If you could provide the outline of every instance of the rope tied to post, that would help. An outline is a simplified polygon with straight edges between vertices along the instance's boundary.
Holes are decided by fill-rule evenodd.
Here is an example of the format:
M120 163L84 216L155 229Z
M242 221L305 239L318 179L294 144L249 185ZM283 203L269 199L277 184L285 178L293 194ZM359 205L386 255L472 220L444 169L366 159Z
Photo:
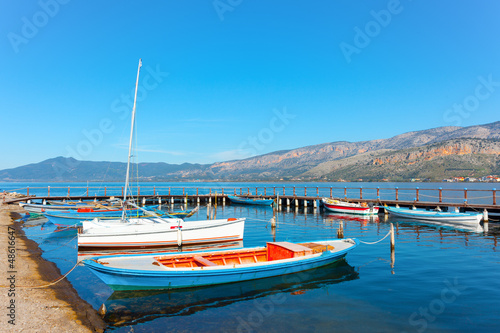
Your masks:
M391 234L391 230L389 230L389 232L381 239L377 241L373 242L365 242L358 239L359 242L364 244L371 245L376 244L382 241L386 238Z

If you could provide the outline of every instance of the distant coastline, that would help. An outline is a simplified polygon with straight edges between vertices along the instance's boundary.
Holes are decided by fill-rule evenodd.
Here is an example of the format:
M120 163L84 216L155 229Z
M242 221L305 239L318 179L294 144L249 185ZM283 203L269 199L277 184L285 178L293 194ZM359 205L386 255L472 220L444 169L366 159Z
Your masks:
M206 164L170 164L162 162L151 163L147 162L135 163L131 165L134 170L138 170L139 181L144 182L339 182L404 182L481 181L498 181L500 173L500 121L490 124L467 127L442 127L426 130L406 133L387 139L358 142L350 142L340 141L269 153L244 159ZM0 170L0 182L32 182L36 181L69 182L118 182L123 181L126 171L126 163L103 161L83 161L68 157L55 157L47 160L10 169Z

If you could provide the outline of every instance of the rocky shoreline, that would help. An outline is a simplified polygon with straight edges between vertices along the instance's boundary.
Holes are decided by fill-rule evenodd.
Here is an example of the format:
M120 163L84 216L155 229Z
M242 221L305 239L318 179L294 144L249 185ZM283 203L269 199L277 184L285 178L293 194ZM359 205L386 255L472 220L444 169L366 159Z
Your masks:
M37 243L31 240L27 239L20 223L13 220L25 211L16 205L6 205L2 203L0 207L0 268L1 272L0 293L0 303L4 312L0 317L0 327L2 331L23 332L103 332L106 325L95 309L80 297L69 281L64 279L57 283L48 287L34 289L29 287L46 285L57 279L63 274L55 264L42 258L42 252Z

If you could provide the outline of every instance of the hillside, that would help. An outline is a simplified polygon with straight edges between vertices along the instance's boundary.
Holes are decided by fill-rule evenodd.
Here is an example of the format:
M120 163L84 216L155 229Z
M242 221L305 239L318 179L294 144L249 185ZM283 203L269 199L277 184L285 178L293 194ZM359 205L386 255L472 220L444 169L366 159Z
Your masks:
M393 181L407 181L413 178L427 179L437 181L446 178L464 176L479 177L487 175L500 173L500 139L454 139L418 147L399 150L382 150L339 160L322 163L300 176L305 179L312 179L335 180L341 179L350 180L378 180L387 179Z
M322 163L338 160L371 152L383 150L399 150L421 146L457 138L500 139L500 121L490 124L467 127L442 127L420 131L409 132L391 138L357 142L340 141L316 145L285 151L276 152L241 160L216 163L210 166L209 171L212 177L224 179L236 176L241 180L264 179L273 179L298 177Z
M26 182L35 181L98 181L123 181L125 177L127 163L117 162L105 162L79 161L72 158L57 157L42 162L0 171L0 181L22 181ZM145 163L133 164L131 167L131 174L135 174L138 167L141 180L145 181L161 179L162 175L178 174L180 175L184 172L191 172L194 170L204 170L207 166L186 163L179 165L160 162L161 163Z
M500 121L490 124L467 127L442 127L420 131L409 132L389 138L358 142L340 141L275 152L240 160L222 162L206 165L184 163L180 165L163 163L142 163L133 166L133 170L139 169L140 180L148 181L207 180L244 180L288 180L292 179L313 180L361 180L409 180L413 178L440 180L446 177L473 175L477 177L493 173L500 174L498 165L500 130ZM0 181L123 181L127 164L119 162L101 162L79 161L72 158L57 157L38 163L0 171Z

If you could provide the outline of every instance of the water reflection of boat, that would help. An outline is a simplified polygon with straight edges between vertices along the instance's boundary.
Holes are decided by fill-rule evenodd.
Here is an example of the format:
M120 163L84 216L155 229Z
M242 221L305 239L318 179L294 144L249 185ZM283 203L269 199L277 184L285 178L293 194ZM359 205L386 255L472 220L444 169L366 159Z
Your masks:
M324 219L329 222L337 220L352 221L356 221L361 222L365 225L367 222L374 223L378 223L379 219L378 215L365 215L345 214L347 213L341 214L337 214L329 213L324 215Z
M483 227L479 224L476 226L465 225L461 225L456 223L451 223L429 220L422 220L406 218L399 217L393 216L389 216L387 222L392 223L396 223L410 225L423 225L439 229L450 229L463 231L474 232L482 232L484 231Z
M201 287L181 290L165 291L115 291L104 304L106 308L105 321L112 326L123 326L151 321L161 317L169 317L189 315L208 309L223 307L238 302L271 296L280 293L302 294L312 290L347 281L354 280L359 277L359 273L343 259L332 264L304 272L271 278L234 283L229 285L218 285L210 287Z
M55 227L52 223L44 227L40 230L42 235L46 233L46 236L41 236L43 237L39 245L46 245L59 246L66 245L70 243L76 239L77 230L73 227L65 228Z
M43 225L49 222L47 218L46 219L43 215L41 216L34 217L28 216L26 216L21 219L22 222L24 227L30 227Z

